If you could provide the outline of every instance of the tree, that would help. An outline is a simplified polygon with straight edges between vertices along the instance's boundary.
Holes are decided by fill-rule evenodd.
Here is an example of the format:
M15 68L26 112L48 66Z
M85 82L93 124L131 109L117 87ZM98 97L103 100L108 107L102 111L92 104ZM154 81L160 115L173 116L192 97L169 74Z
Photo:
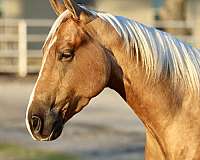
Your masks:
M165 0L163 7L161 8L160 15L160 20L167 21L171 20L182 21L186 21L186 12L187 0ZM185 28L181 29L169 28L165 28L165 31L169 32L173 34L178 34L180 35L189 34L189 33L188 29Z

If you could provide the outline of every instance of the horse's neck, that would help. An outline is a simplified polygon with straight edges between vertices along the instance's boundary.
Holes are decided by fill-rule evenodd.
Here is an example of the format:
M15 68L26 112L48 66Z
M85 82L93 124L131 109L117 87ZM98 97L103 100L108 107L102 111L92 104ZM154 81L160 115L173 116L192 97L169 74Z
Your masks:
M188 96L182 94L181 90L174 90L170 81L164 80L159 80L159 82L153 84L149 83L145 83L145 79L146 79L144 71L142 67L136 63L127 54L123 48L123 41L113 28L109 25L97 20L92 27L96 29L91 30L94 37L98 37L97 40L106 48L111 51L113 55L109 55L111 60L112 66L112 70L110 79L109 86L120 94L123 98L136 113L143 122L147 129L147 148L152 151L150 152L156 156L151 159L157 159L159 153L160 157L168 157L172 156L176 157L174 150L184 149L184 147L189 147L189 144L192 143L196 145L196 142L199 137L196 136L200 134L200 120L199 116L200 112L199 106L200 102L199 101ZM189 153L194 151L192 150L198 150L198 148L195 148L187 152ZM182 139L188 139L183 145ZM190 122L190 126L188 129L187 123ZM152 148L159 148L159 151L154 149ZM98 26L98 31L97 29L93 26ZM189 137L193 137L193 139L187 138ZM170 156L167 156L169 151ZM181 159L179 158L174 158L172 159ZM196 119L197 121L192 120ZM182 146L182 148L178 147ZM148 149L147 152L148 155Z
M124 46L124 41L115 30L112 26L104 22L99 18L90 24L89 31L92 37L96 37L97 41L98 41L106 48L112 52L113 56L111 56L112 62L112 71L111 79L109 85L119 93L125 100L135 111L142 120L146 122L146 119L154 119L159 116L154 115L155 111L165 108L165 105L169 105L167 98L174 95L169 95L170 89L165 87L162 83L154 84L153 86L145 84L145 75L141 67L135 63L125 51ZM96 26L99 26L97 31ZM149 118L150 115L153 118ZM162 107L159 105L162 104Z
M174 109L176 104L175 100L177 96L170 95L170 89L163 86L168 86L167 81L166 84L160 83L153 85L145 84L145 75L139 65L134 65L130 58L124 57L125 53L119 52L119 53L115 52L113 57L112 55L111 58L112 66L111 76L110 79L109 86L120 94L121 96L129 105L143 122L146 127L147 131L147 137L146 154L147 157L150 152L150 155L154 154L151 159L165 159L166 157L165 142L163 134L163 129L173 120L173 116L176 112ZM120 56L120 53L124 55Z
M118 57L119 53L115 53L113 58L117 60L112 60L112 69L110 81L109 86L119 93L122 97L137 114L141 120L145 123L149 123L154 124L154 122L157 127L159 125L162 118L166 120L171 118L170 116L170 112L173 112L173 107L171 108L168 106L176 105L177 101L176 96L170 94L170 88L165 87L168 86L168 82L159 82L155 84L146 83L145 79L146 79L145 73L144 73L143 69L132 60L124 53ZM165 117L167 112L169 113L169 117ZM148 125L150 124L145 124Z
M104 46L111 51L113 55L110 55L112 66L112 70L109 84L107 85L119 93L122 97L136 113L140 119L144 122L144 125L148 128L149 132L155 134L154 136L159 137L161 131L164 126L172 119L173 107L171 109L170 106L175 104L170 96L170 88L165 88L167 87L163 86L168 84L158 83L153 85L149 85L145 84L145 75L141 67L135 63L128 55L123 48L124 44L122 39L117 33L111 26L107 24L102 24L101 20L98 20L92 24L94 25L90 31L91 34L93 34L93 37L97 37L97 41L99 41ZM96 30L95 26L98 26L98 30Z
M161 95L159 92L159 85L151 87L145 86L147 85L142 85L142 81L143 83L145 78L141 68L134 64L133 60L128 55L125 51L124 46L124 42L114 28L109 24L99 18L91 22L93 23L88 24L88 27L86 28L91 36L97 41L99 41L102 45L113 53L113 56L111 56L113 69L112 77L114 78L110 81L110 85L119 93L132 108L137 112L137 108L145 108L145 115L147 111L149 112L154 110L149 108L157 107L156 103L164 104L157 99L162 99L164 102L164 98L163 93ZM121 90L124 88L124 91ZM98 29L96 29L97 27L98 25Z

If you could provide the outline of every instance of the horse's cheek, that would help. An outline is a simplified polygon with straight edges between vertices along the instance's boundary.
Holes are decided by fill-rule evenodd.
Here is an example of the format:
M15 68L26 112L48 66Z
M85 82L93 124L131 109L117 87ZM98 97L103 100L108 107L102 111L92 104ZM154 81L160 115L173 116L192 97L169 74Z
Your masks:
M107 68L106 63L102 64L101 64L98 69L97 69L95 74L94 75L96 76L91 77L90 85L91 89L90 90L94 92L93 95L94 96L98 95L106 86L108 81L108 77L109 71L108 66Z

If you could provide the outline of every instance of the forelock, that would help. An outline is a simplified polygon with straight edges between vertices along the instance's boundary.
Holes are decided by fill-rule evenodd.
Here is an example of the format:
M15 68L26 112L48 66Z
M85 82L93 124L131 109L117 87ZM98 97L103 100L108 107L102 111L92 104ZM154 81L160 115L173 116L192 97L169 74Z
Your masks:
M47 44L52 44L52 43L51 41L55 39L53 38L60 25L61 25L64 20L70 16L70 12L67 10L65 11L59 16L58 17L51 28L49 33L44 43L43 48L45 48Z

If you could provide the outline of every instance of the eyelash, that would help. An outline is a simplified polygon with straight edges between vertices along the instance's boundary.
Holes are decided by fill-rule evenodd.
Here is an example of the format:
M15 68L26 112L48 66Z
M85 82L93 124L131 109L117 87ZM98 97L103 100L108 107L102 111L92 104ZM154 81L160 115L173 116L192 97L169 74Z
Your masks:
M59 55L59 60L62 61L68 61L72 60L72 59L74 56L74 51L72 50L68 50L64 52L60 52Z

